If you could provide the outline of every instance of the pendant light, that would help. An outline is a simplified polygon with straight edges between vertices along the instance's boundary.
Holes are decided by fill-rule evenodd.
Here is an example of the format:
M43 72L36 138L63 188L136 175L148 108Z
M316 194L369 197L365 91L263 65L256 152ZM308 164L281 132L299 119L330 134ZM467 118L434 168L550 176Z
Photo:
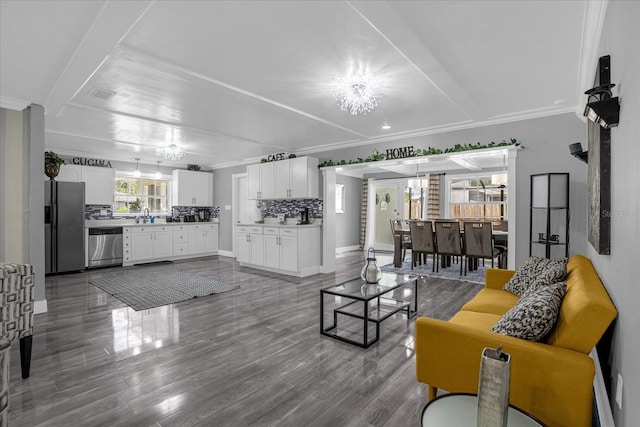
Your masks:
M139 162L140 158L135 158L136 162L136 168L133 172L133 176L137 178L141 177L141 172L139 169Z
M162 175L160 171L159 170L159 166L161 162L162 161L157 161L157 170L154 175L155 179L161 179L162 177Z

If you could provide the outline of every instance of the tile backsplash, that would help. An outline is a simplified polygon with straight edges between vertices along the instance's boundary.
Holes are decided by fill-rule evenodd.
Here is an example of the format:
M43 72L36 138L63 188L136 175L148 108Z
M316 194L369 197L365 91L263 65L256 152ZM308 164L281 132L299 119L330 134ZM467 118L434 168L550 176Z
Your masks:
M285 214L285 218L296 218L299 214L299 209L305 208L305 207L309 209L309 218L323 218L323 201L320 199L301 199L299 200L264 200L257 202L262 205L262 213L264 218L277 218L277 214Z
M109 205L85 205L85 219L90 220L108 220L121 218L122 219L128 219L135 218L143 213L133 213L122 215L114 216L113 206ZM200 209L208 209L211 218L219 218L220 212L220 206L204 207L173 206L179 216L197 214ZM153 214L157 217L165 217L172 216L172 212L165 213L163 214Z

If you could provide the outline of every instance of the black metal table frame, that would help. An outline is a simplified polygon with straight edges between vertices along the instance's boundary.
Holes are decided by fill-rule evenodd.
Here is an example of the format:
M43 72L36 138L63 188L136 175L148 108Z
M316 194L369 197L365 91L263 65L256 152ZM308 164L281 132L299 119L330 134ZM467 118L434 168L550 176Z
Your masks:
M347 295L337 292L328 291L336 285L320 290L320 334L351 344L356 345L363 348L367 348L376 343L380 337L380 323L395 314L401 311L406 311L407 320L417 315L418 281L418 277L411 277L410 279L378 294L369 297L365 296L360 298L352 295ZM332 333L328 332L337 328L337 314L341 314L363 320L363 338L362 342L357 341L344 337L338 335L337 332ZM375 319L369 317L369 302L377 299L378 309L379 313L380 302L380 298L390 299L397 302L403 302L406 304L401 305L396 309L391 311L381 318ZM324 328L324 299L325 295L333 295L352 300L354 300L333 309L333 325ZM413 310L411 310L411 301L397 300L383 296L405 286L409 286L413 281ZM363 315L342 311L340 310L358 302L364 302ZM376 335L374 340L368 342L368 323L373 321L376 325Z

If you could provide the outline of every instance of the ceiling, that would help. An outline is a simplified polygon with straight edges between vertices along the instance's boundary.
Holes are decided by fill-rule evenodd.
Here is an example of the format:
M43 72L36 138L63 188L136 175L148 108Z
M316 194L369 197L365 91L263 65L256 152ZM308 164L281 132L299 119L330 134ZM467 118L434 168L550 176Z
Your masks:
M179 1L1 1L0 6L0 102L4 108L22 109L32 102L46 107L45 147L61 154L143 163L182 167L194 163L210 169L249 162L277 153L305 154L522 119L576 111L584 79L579 74L585 60L584 39L589 1L379 1L375 2L343 1ZM366 64L383 84L380 106L365 116L355 116L340 110L332 95L332 78L345 72L349 63ZM162 160L160 150L171 142L180 145L188 155L176 162ZM386 122L392 126L386 131L380 127Z

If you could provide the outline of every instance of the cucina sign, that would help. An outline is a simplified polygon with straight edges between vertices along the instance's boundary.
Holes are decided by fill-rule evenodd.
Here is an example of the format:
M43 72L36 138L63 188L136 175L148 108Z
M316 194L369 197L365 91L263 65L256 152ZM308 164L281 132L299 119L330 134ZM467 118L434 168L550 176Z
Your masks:
M72 159L72 163L76 165L90 166L99 167L112 168L110 161L101 159L95 159L75 157Z

